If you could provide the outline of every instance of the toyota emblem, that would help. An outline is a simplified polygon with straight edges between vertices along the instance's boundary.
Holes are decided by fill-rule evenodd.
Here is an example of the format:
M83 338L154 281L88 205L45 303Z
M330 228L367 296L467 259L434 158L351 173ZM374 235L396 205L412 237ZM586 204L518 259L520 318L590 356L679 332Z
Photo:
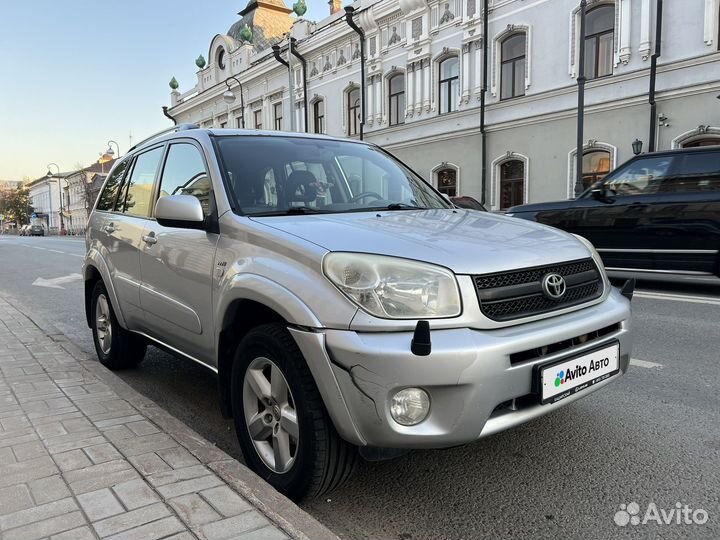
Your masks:
M566 294L566 283L563 277L556 273L551 273L546 275L545 275L542 281L542 289L545 296L552 300L559 300Z

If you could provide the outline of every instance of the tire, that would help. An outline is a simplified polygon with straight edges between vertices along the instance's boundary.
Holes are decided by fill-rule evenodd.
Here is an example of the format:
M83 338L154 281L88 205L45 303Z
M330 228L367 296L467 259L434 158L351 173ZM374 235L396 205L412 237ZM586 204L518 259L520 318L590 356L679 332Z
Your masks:
M119 324L116 317L106 289L103 282L99 280L94 286L91 303L91 324L94 343L97 355L102 365L113 371L136 367L144 358L147 346L144 339L122 328Z
M248 466L280 492L294 500L318 496L338 488L353 474L357 460L357 449L338 436L326 410L316 385L303 356L289 332L282 324L273 323L260 326L250 331L237 346L231 376L231 396L233 415L239 443ZM288 387L283 394L281 382ZM257 394L268 396L261 400ZM250 425L256 436L253 440ZM293 410L296 422L292 424ZM265 392L256 391L262 386Z

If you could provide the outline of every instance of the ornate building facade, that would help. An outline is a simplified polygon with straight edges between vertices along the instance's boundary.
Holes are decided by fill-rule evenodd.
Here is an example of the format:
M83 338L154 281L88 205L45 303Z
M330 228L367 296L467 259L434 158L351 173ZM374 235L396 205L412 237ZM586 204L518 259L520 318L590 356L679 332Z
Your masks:
M212 38L207 57L198 58L197 82L182 94L173 78L170 113L178 122L195 122L205 127L291 130L325 133L336 136L357 137L363 120L365 139L387 148L445 193L483 198L494 211L516 204L572 197L575 183L578 60L579 56L579 0L489 0L487 36L483 35L484 0L355 0L355 19L366 35L366 115L362 120L359 35L347 24L339 0L330 0L330 15L317 23L303 19L304 0L294 3L295 17L282 0L250 0L228 32ZM587 185L633 155L632 143L638 138L648 148L650 113L648 98L651 57L655 49L656 0L587 0L585 58L587 81L582 182ZM665 1L662 47L657 73L657 149L691 145L720 144L720 51L720 0ZM487 46L485 187L483 194L480 114L485 50ZM299 58L293 58L292 73L274 57L271 45L279 45L286 61L289 37L295 38L295 49L306 62L305 75Z

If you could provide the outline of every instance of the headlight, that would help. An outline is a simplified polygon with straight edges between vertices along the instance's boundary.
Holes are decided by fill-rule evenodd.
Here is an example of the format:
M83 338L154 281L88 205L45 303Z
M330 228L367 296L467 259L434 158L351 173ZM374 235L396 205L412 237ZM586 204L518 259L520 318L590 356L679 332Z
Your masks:
M369 313L380 318L405 319L454 317L461 313L460 295L454 274L445 268L425 263L393 257L353 253L343 253L337 252L326 255L323 262L323 270L327 278L342 292L355 303Z

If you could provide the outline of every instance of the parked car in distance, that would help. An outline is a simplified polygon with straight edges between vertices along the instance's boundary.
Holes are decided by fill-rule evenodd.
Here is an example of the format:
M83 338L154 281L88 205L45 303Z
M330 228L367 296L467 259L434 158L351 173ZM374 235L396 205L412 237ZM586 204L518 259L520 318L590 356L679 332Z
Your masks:
M114 164L89 219L84 268L86 314L100 362L110 369L132 368L143 359L147 344L155 344L205 366L217 374L222 412L233 418L246 464L279 490L295 499L329 492L350 477L359 456L374 460L395 457L408 449L452 447L474 441L549 413L618 379L628 369L632 339L629 288L624 295L609 284L599 257L589 242L549 227L489 213L454 208L439 192L379 147L357 141L315 135L223 129L209 130L183 124L139 144Z
M35 224L28 226L30 227L28 232L30 236L44 236L45 234L45 228L40 224Z
M451 202L456 206L460 208L470 209L483 211L487 211L485 207L478 201L474 198L469 196L457 196L453 197L450 197Z
M713 279L720 276L720 145L658 152L636 156L613 171L574 200L521 205L508 209L508 215L549 225L586 237L599 252L611 276L635 276L653 279Z

